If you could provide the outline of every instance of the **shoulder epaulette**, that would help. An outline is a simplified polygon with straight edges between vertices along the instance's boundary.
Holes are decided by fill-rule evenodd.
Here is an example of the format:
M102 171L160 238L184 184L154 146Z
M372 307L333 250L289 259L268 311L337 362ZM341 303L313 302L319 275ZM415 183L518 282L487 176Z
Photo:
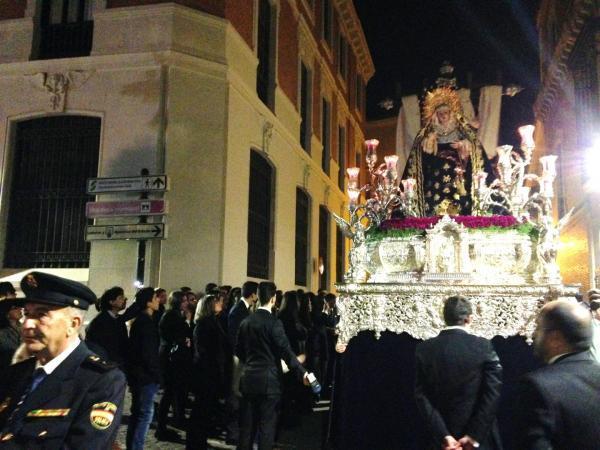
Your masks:
M83 364L92 367L96 369L100 369L100 371L108 371L118 367L118 365L111 361L105 360L97 355L93 354L89 356L84 360Z

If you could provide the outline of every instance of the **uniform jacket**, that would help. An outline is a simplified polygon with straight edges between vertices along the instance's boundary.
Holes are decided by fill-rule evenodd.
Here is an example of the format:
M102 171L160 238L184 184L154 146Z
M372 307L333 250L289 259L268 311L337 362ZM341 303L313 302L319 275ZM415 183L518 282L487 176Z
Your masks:
M84 343L80 343L70 355L28 395L22 398L29 387L36 362L34 357L11 366L3 375L0 385L0 449L21 449L34 450L69 449L104 450L109 449L116 436L120 424L126 383L123 373L114 365L91 353Z
M600 446L600 367L587 351L565 355L552 364L539 369L524 376L520 388L519 402L515 410L517 414L516 420L517 436L520 440L518 448L524 450L597 450Z
M294 369L303 375L306 371L298 361L290 346L281 321L264 309L258 309L255 313L243 320L238 333L236 353L240 360L244 364L240 382L240 389L243 394L282 394L282 369L280 360L284 360L290 369Z
M436 337L419 344L416 349L416 364L415 397L418 409L431 431L432 439L431 448L439 449L445 435L451 435L457 439L467 434L480 443L480 450L497 449L501 446L495 415L500 394L502 369L498 357L489 340L475 336L461 329L449 329L443 331Z

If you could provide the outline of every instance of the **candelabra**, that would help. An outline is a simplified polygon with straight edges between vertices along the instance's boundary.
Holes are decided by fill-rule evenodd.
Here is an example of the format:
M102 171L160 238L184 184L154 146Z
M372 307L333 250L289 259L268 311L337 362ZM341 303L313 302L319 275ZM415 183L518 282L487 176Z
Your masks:
M476 173L476 194L478 199L479 213L499 213L512 215L535 226L538 236L536 247L538 267L534 276L537 282L561 283L559 270L556 260L558 249L560 231L571 217L572 211L568 212L555 226L552 213L553 183L556 177L556 155L547 155L539 158L542 169L542 175L525 173L535 147L533 138L534 126L528 125L519 128L521 139L521 153L514 151L512 146L506 145L497 148L499 177L488 186L486 184L487 172ZM538 184L539 190L533 194L525 182L532 182Z
M360 168L356 167L348 168L349 222L337 215L333 214L335 220L345 236L353 240L353 244L350 253L349 269L345 276L346 281L354 281L363 277L363 270L360 265L366 250L364 245L366 233L373 227L378 227L382 221L391 217L392 212L396 210L406 216L416 216L414 203L415 199L415 180L411 178L400 181L397 169L398 156L394 155L384 156L385 163L377 165L377 148L380 142L375 139L365 140L366 154L366 161L369 174L370 182L361 187L359 182ZM365 193L366 201L361 205L360 199L362 193Z

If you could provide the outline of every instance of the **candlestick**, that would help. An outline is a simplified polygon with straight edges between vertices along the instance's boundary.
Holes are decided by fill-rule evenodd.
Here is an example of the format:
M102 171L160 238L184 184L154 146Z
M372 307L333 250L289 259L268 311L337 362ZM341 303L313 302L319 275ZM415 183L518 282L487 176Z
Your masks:
M351 167L346 169L349 178L348 187L351 188L358 188L358 182L359 184L358 178L360 171L361 170L357 167Z

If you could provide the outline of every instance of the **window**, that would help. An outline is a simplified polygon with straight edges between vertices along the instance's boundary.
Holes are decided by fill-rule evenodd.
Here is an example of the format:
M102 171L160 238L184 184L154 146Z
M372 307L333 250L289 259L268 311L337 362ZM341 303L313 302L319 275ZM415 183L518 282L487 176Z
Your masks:
M250 166L249 191L248 226L247 237L248 245L247 268L247 276L266 279L270 277L272 233L272 204L274 180L273 169L265 157L255 150L251 151Z
M17 124L6 241L4 266L11 268L67 268L88 267L90 246L85 240L85 229L87 222L85 215L85 205L89 199L85 192L87 178L97 176L101 121L99 118L80 116L57 116L24 121Z
M345 81L347 77L348 63L348 43L344 37L340 32L339 39L338 66L338 71Z
M91 5L93 0L43 0L40 18L40 36L39 59L46 59L89 56L92 48L93 28Z
M345 239L343 234L339 227L336 227L336 281L341 284L344 280L345 268Z
M311 124L312 109L311 107L312 103L311 100L312 96L311 77L311 73L302 61L301 63L300 84L300 107L301 117L300 142L303 149L310 154L310 149L312 129Z
M338 185L340 190L344 191L345 185L346 156L346 132L344 127L339 126L338 131L338 162L339 166L338 179Z
M358 111L363 112L363 105L364 85L362 79L359 74L358 76L357 74L356 81L355 106Z
M323 38L332 49L333 46L333 13L332 9L331 0L323 0L322 5L322 28Z
M355 167L362 167L362 155L358 150L355 155Z
M322 143L323 147L322 158L322 169L328 176L329 174L331 151L330 143L331 139L331 131L330 127L331 117L330 104L326 99L322 99Z
M295 285L308 286L307 280L308 270L307 272L309 253L309 236L310 214L310 197L302 188L296 188L296 219L295 242Z
M257 79L257 94L266 106L273 110L274 104L275 74L275 20L274 9L269 0L259 0L258 30L257 49L258 56Z
M319 208L319 282L319 289L328 289L329 279L328 267L329 247L329 212L326 206L321 205Z

